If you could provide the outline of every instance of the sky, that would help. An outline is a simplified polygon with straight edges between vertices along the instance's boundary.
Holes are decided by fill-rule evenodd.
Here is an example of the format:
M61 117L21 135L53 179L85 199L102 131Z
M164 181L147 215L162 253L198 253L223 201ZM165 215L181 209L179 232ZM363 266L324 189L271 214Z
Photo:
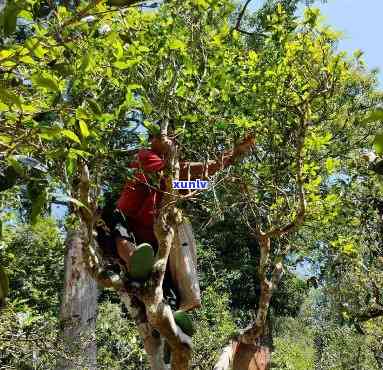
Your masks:
M380 84L380 88L383 88L383 0L328 0L325 4L319 0L313 5L320 8L324 17L324 23L333 27L334 29L343 33L343 37L339 44L339 50L344 50L351 54L358 49L364 51L364 59L369 69L380 68L379 78ZM253 0L250 5L250 9L257 9L263 2L263 0ZM303 13L301 8L300 13Z
M325 23L330 25L337 30L343 32L343 37L338 47L352 54L357 49L361 49L364 53L364 59L367 65L370 69L377 68L380 70L379 76L380 86L383 89L383 21L382 17L383 13L383 0L328 0L327 3L319 5L325 18Z

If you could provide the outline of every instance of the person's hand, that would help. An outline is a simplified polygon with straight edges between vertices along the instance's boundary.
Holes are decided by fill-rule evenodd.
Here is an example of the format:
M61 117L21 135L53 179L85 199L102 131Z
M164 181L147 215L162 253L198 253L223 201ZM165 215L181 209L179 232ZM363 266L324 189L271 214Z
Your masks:
M170 138L166 137L156 137L152 139L151 144L151 148L157 153L166 155L170 150L174 143Z
M131 257L133 254L135 250L135 244L123 238L116 238L116 245L118 254L121 259L128 265Z

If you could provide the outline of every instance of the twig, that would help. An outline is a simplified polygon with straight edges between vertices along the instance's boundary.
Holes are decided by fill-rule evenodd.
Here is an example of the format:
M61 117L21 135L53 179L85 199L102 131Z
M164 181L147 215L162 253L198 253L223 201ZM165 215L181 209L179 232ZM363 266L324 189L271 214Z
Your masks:
M236 24L234 29L238 31L240 31L240 25L243 17L247 8L251 1L252 0L247 0L240 13L237 19Z

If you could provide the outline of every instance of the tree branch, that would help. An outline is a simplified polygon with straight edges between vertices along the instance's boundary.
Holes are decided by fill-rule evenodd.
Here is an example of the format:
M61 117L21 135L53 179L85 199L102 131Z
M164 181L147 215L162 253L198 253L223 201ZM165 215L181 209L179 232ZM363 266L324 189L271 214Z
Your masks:
M240 31L240 27L241 23L242 20L246 10L251 1L252 0L247 0L238 16L234 30Z
M255 32L248 31L241 29L236 29L238 32L246 35L252 36L256 35L262 37L266 37L267 35L267 34L259 32L253 31Z
M382 317L383 315L383 306L378 305L374 305L376 306L370 308L366 311L357 315L358 320L362 322L367 321L368 321L375 318Z
M261 287L261 291L259 299L259 303L257 311L257 315L255 321L239 333L237 340L241 343L257 345L260 340L264 330L267 318L268 310L272 295L272 292L274 285L283 272L283 268L281 263L279 263L275 266L271 281L267 277L267 273L270 251L270 245L271 241L269 236L263 233L258 239L261 254L258 271Z
M270 237L279 237L287 234L295 230L299 226L303 223L305 215L306 209L306 203L304 190L303 167L303 156L304 144L308 122L302 118L301 123L301 128L297 138L298 143L297 144L296 162L297 170L296 179L298 196L299 198L299 204L296 216L292 222L283 227L278 227L273 229L266 234Z
M84 17L88 15L88 12L104 0L95 0L93 1L92 1L82 10L74 16L70 18L62 24L62 28L63 28L72 24Z

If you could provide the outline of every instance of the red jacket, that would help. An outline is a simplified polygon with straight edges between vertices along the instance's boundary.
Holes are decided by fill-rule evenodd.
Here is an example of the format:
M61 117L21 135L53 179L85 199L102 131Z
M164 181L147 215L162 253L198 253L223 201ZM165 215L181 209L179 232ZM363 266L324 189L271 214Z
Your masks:
M137 243L148 242L156 243L156 239L153 231L154 219L156 214L156 210L161 200L161 191L150 186L150 180L147 174L158 172L162 170L165 165L165 161L158 156L157 154L150 150L142 149L137 154L138 160L130 165L131 168L141 168L143 171L139 171L134 175L134 179L127 182L117 202L117 208L121 210L128 219L128 222L135 237Z
M117 202L117 208L121 210L127 218L132 232L134 233L137 243L147 242L152 243L156 243L156 239L153 228L156 212L161 200L162 194L161 190L164 190L164 184L162 180L159 187L153 188L149 178L150 174L157 173L164 169L165 165L165 161L152 150L142 149L137 154L138 160L130 165L131 168L135 168L142 169L135 174L134 179L127 182ZM202 178L213 174L220 169L225 167L232 162L233 152L229 155L223 156L221 160L217 161L210 161L207 166L199 162L180 162L180 179L188 179L190 174L190 179Z

